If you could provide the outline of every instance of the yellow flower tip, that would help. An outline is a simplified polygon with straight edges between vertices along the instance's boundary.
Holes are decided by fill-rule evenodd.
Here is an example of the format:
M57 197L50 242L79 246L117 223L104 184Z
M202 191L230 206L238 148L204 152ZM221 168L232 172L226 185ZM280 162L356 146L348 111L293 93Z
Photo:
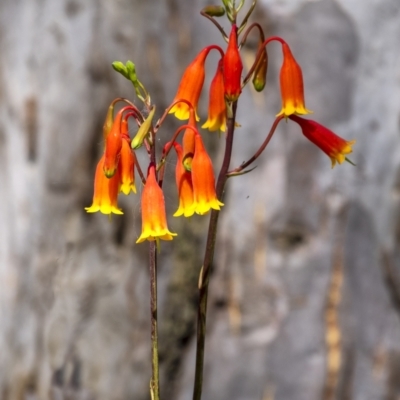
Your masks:
M215 198L214 200L208 201L203 201L195 203L194 207L195 212L200 215L204 215L208 213L211 209L218 210L218 212L223 205L224 207L224 204Z
M85 211L88 213L90 213L101 212L101 213L106 215L110 215L111 213L119 215L123 215L123 213L121 209L111 206L107 205L103 205L101 206L97 205L93 205L89 207L85 207Z
M185 120L189 119L189 116L190 114L188 105L184 103L178 103L170 109L169 114L174 114L176 118L177 118L180 120Z
M192 206L188 207L184 207L180 206L177 211L173 214L174 217L178 217L183 215L185 217L191 217L195 213L195 209L193 204Z
M167 230L154 230L150 229L144 231L137 240L136 243L141 243L146 240L151 241L157 240L158 243L159 239L169 241L173 240L173 237L178 235L175 233L173 233Z
M87 213L94 213L99 211L100 209L101 208L97 205L93 205L89 207L86 207L84 208Z
M276 117L283 116L287 118L292 115L302 115L313 114L313 111L309 110L304 107L295 107L292 105L285 105L277 115L276 113Z
M136 189L135 185L129 184L130 183L125 183L121 185L120 191L125 195L129 195L131 191L134 193L136 193Z
M218 130L222 132L225 132L226 130L226 125L225 121L219 121L218 119L214 119L212 120L208 119L202 126L202 129L207 129L211 132L217 131Z
M183 102L179 102L181 103L178 103L170 109L169 114L174 114L175 117L180 120L188 120L190 116L190 107L185 103ZM197 121L201 120L197 113L197 110L195 110L196 121Z

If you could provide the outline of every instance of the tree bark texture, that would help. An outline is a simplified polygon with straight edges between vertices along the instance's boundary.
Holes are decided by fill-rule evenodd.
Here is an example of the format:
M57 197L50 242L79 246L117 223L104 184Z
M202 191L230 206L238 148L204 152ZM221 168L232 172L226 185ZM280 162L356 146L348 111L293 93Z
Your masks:
M228 180L209 297L209 319L204 378L204 399L235 400L396 400L400 395L400 33L400 4L398 0L260 0L254 16L271 34L283 36L303 69L307 107L315 112L312 117L348 140L357 139L351 158L358 166L343 165L331 170L329 159L302 136L297 124L283 122L252 173ZM102 149L102 127L109 102L115 97L135 98L130 84L111 69L112 60L134 60L140 79L149 90L160 115L172 100L183 69L202 48L211 43L224 44L215 28L198 14L205 1L1 0L0 5L0 398L6 400L39 399L148 399L150 375L150 330L147 258L147 245L134 245L141 228L139 195L121 199L124 216L109 219L101 215L87 215L83 209L91 203L94 169ZM194 369L197 284L207 227L207 216L183 220L169 218L170 227L180 235L172 243L162 244L159 263L159 302L161 399L191 399ZM246 89L240 99L232 168L252 156L265 137L280 106L278 76L281 60L279 45L269 47L268 85L263 95ZM172 161L167 167L165 188L170 216L174 210L176 202ZM205 132L208 148L219 161L223 138ZM242 51L244 63L249 69L257 44L254 34ZM162 140L168 141L177 125L171 116L161 131ZM207 64L206 88L211 80L217 60L213 54ZM203 121L206 114L207 88L199 108Z

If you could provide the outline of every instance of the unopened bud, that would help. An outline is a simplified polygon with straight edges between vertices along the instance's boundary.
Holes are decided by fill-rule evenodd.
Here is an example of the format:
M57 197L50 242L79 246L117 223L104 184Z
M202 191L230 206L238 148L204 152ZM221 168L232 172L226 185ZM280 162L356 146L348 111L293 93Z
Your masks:
M252 82L253 86L257 92L261 92L264 88L266 84L267 71L268 67L268 55L265 47L264 47L260 58L254 71Z
M225 13L225 8L222 6L210 5L205 7L204 7L202 11L203 13L208 15L212 17L220 17L224 15Z
M119 61L116 61L112 63L112 65L113 69L122 75L127 79L129 79L129 75L126 67L123 63Z
M138 132L137 133L133 139L131 143L131 148L135 149L139 148L142 145L145 138L147 134L148 134L152 124L152 120L154 116L156 108L154 105L148 116L139 128Z

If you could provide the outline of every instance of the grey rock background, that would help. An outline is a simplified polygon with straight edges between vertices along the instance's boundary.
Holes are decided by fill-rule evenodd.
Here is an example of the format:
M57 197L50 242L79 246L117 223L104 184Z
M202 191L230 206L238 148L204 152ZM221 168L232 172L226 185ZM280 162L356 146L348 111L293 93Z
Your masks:
M347 139L358 139L352 157L358 166L343 165L331 170L329 159L304 139L295 123L282 124L252 174L230 180L227 190L211 290L204 390L204 399L256 400L312 400L316 399L395 400L400 396L400 52L400 4L398 0L262 0L255 14L269 34L281 34L290 44L304 74L307 106L315 112L313 117ZM148 277L146 267L146 246L134 244L141 228L138 196L120 199L125 215L110 222L103 215L86 215L82 208L91 203L93 171L101 150L101 128L108 103L116 96L134 97L130 86L110 68L111 61L132 59L161 111L169 105L185 66L204 45L220 41L216 30L196 13L207 3L178 1L33 0L0 1L0 399L147 399L150 369ZM172 244L162 244L159 273L162 398L186 399L191 397L194 357L196 287L208 218L170 219L170 227L180 234ZM267 93L260 95L246 90L240 100L233 166L250 157L264 138L280 106L277 78L281 60L279 46L271 45ZM209 135L208 145L218 159L222 146L216 135ZM172 118L164 127L165 140L176 125ZM244 61L251 62L251 45L243 49ZM210 82L216 59L211 57L207 78ZM173 211L175 196L173 189L167 196ZM205 117L207 96L205 92L201 115ZM173 179L173 164L167 171L167 178Z

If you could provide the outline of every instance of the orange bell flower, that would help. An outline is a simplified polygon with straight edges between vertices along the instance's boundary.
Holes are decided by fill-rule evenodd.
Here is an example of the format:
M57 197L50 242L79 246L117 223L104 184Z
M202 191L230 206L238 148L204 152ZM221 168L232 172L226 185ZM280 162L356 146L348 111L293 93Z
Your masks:
M207 213L211 208L219 211L221 206L225 205L217 199L215 188L215 181L211 159L210 158L206 151L200 134L196 133L195 136L195 152L192 164L192 177L194 197L194 211L198 214L202 215Z
M289 115L298 114L302 115L311 113L313 112L305 108L304 93L303 78L301 68L294 58L288 45L284 41L282 44L283 58L283 62L280 73L280 85L282 101L282 110L276 115L278 116L282 115L288 117Z
M226 130L226 105L224 95L224 89L223 64L223 60L221 59L218 64L217 70L215 75L211 83L210 89L209 104L208 117L207 121L203 124L202 129L209 129L210 131L214 131L219 130L223 132Z
M129 113L123 119L121 125L121 129L122 145L120 154L120 158L118 166L120 174L120 191L127 195L132 191L136 193L134 170L135 160L135 155L131 148L130 141L128 126L128 118L135 114Z
M243 65L241 59L238 47L237 38L237 26L234 24L232 27L226 52L223 58L223 72L224 76L225 96L227 100L232 102L237 100L241 92L241 74L243 69Z
M195 145L195 129L187 128L184 133L182 142L183 144L183 163L184 167L187 171L191 171L192 160L194 155ZM196 121L195 116L193 111L190 114L188 125L193 126L197 130Z
M177 234L169 231L167 225L164 195L156 179L154 164L151 164L149 168L147 180L143 189L141 201L142 211L142 232L136 243L140 243L146 240L152 241L155 240L159 241L159 239L166 240L172 240Z
M197 106L205 78L205 71L204 67L205 61L210 49L208 48L204 48L186 69L181 80L175 97L173 101L174 102L178 100L185 100L189 102L195 110L197 109ZM189 105L183 102L179 102L170 109L169 113L175 114L175 117L181 120L188 120L190 109ZM199 120L199 118L196 113L196 119Z
M174 147L176 151L177 155L176 174L176 182L178 190L179 202L179 206L177 210L174 215L175 217L183 215L186 217L191 217L194 213L194 202L193 193L192 178L191 173L186 170L183 164L183 149L178 143L174 143Z
M104 170L104 174L110 179L115 173L117 169L121 151L122 145L121 127L122 115L125 109L121 109L118 113L114 120L110 130L106 137L105 147Z
M341 164L345 161L349 161L346 157L346 155L352 153L352 145L356 142L355 140L347 141L338 136L327 128L312 120L308 120L291 114L289 118L299 124L305 137L317 146L330 157L332 164L332 169L337 163Z
M100 212L104 214L124 214L118 207L117 202L119 187L119 171L116 172L113 177L109 178L106 177L103 171L105 156L103 155L97 165L95 174L94 187L94 193L92 205L84 209L89 213Z
M132 191L132 192L136 193L135 181L134 172L134 165L135 155L131 148L130 143L130 138L122 138L122 143L121 154L119 164L121 185L120 186L120 191L127 195Z

